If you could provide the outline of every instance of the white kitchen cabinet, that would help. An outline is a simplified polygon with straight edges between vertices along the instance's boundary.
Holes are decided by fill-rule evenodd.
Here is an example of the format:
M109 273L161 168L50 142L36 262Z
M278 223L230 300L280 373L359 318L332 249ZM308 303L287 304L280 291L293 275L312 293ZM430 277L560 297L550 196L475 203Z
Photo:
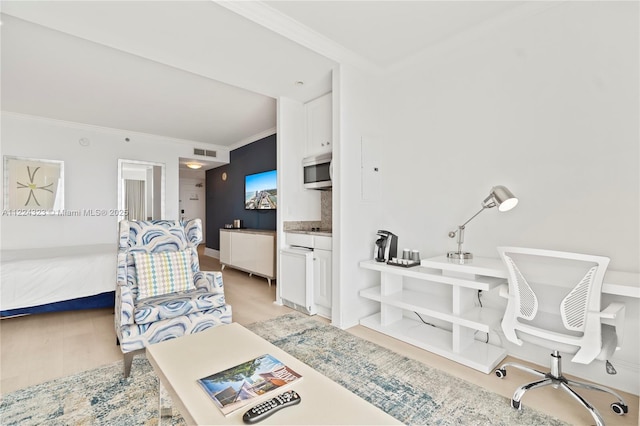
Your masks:
M506 349L475 339L477 332L488 333L499 325L503 312L486 307L477 306L479 291L489 291L506 283L506 274L499 259L474 258L473 263L464 265L449 263L445 256L421 261L421 266L408 268L393 266L371 260L361 262L360 267L380 272L380 285L360 291L360 296L380 303L380 312L362 319L360 324L485 373L490 373L506 355Z
M280 295L284 302L294 302L290 305L298 310L302 300L308 301L303 312L313 315L316 314L331 319L332 293L332 238L330 233L322 232L291 231L285 233L285 241L289 248L280 251L282 271L279 283ZM305 279L312 281L303 282L299 279L289 279L289 271L285 272L285 264L292 261L295 250L306 250L313 255L311 265L306 267L308 272ZM301 289L305 289L304 297L298 293ZM298 264L302 265L303 261L298 259Z
M276 278L275 269L275 231L248 229L220 229L220 261L223 270L227 266L267 278L269 285L271 285L271 280Z
M332 150L332 94L329 93L305 104L306 149L305 150L306 156L316 155L333 151Z
M313 298L313 250L307 248L295 247L289 247L280 250L280 269L278 286L279 296L283 304L292 308L310 315L314 315L317 313Z
M313 270L314 280L313 278L314 300L317 311L321 316L331 318L332 294L332 250L314 249L313 253L314 259Z

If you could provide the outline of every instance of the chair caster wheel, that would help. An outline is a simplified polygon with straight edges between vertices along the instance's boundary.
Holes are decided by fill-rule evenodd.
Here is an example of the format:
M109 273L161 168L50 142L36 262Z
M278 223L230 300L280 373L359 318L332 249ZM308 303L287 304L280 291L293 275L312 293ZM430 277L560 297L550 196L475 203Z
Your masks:
M502 378L506 377L507 371L506 373L506 369L497 369L496 368L495 373L498 378Z
M628 413L628 407L627 405L616 402L615 402L610 405L611 410L616 414L621 416Z
M521 405L520 401L517 401L512 399L511 402L512 409L513 408L519 410L521 410Z

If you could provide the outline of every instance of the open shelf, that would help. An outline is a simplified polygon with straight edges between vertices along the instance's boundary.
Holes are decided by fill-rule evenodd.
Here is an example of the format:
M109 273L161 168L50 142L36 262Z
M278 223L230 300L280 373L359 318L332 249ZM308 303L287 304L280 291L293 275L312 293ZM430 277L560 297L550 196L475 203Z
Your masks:
M455 320L451 307L451 300L445 297L434 295L422 292L404 290L389 295L381 296L381 287L377 286L369 289L362 290L360 293L361 296L392 306L424 314L450 322Z
M474 277L460 277L443 275L442 271L430 267L418 266L410 268L405 268L387 265L386 263L371 260L360 262L362 268L391 273L395 275L451 285L479 290L488 291L506 283L506 279L499 277L482 276L478 275ZM459 270L459 265L450 264L456 266Z
M453 351L452 340L452 332L428 325L412 319L404 318L389 325L382 326L380 314L378 313L360 320L360 324L364 326L444 357L451 360L483 372L487 374L491 373L498 364L503 360L506 355L505 349L484 343L479 341L475 341L463 351L457 353Z
M496 264L480 259L474 259L474 265L452 264L441 258L422 260L422 266L402 268L371 260L361 262L360 267L380 272L380 285L361 290L360 296L380 303L380 313L361 319L362 325L483 372L489 374L506 355L506 349L475 339L476 331L490 333L500 322L503 312L490 308L476 306L477 292L495 289L506 282L501 271L497 271ZM427 323L430 319L444 322L443 329L404 316L408 311L418 313ZM423 281L425 285L419 285L412 281L405 282L405 278ZM434 283L438 283L438 290L434 291Z
M381 296L381 286L371 287L360 291L360 296L389 305L435 318L487 333L499 323L502 316L501 312L493 309L485 308L473 308L461 315L454 315L451 308L451 300L446 297L431 294L424 292L406 290L394 293L390 295Z

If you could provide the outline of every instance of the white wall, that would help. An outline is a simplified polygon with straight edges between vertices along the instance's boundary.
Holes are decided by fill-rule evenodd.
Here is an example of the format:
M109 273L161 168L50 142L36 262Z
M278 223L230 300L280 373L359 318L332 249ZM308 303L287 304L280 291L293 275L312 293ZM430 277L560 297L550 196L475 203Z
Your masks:
M386 115L388 125L383 157L387 165L383 181L388 217L395 217L403 246L418 247L427 254L441 254L456 247L446 234L474 214L493 185L505 184L521 199L517 208L505 214L487 210L467 227L465 248L481 256L496 256L496 245L511 244L610 255L612 270L639 271L639 245L638 43L637 4L609 5L602 2L567 3L479 38L445 57L439 57L387 78Z
M1 145L1 155L64 160L65 198L65 210L80 210L117 209L117 162L118 158L164 163L166 167L166 218L178 219L178 157L191 157L194 146L186 142L121 130L95 127L2 112ZM3 249L12 249L110 243L117 243L117 217L108 215L102 216L59 217L23 217L1 216L1 243ZM220 161L228 161L228 152L217 147ZM91 144L85 148L78 143L81 138L88 138ZM125 142L127 136L131 141Z
M640 167L638 74L639 68L638 5L632 3L568 2L487 33L454 50L418 62L383 79L382 94L370 87L376 83L346 69L342 69L342 105L340 207L342 326L352 326L371 306L356 294L358 288L370 286L379 278L357 269L357 261L371 257L372 234L382 227L399 234L399 247L420 249L423 258L455 250L455 240L447 238L447 233L476 213L493 184L507 185L521 201L512 212L485 211L468 225L464 248L478 256L497 257L496 245L515 245L600 254L611 257L610 270L640 272ZM628 301L625 347L614 358L625 371L614 378L602 376L599 365L579 369L565 363L567 369L619 388L638 392L638 301ZM375 130L376 117L381 118L382 142L380 146L380 198L374 205L359 201L359 159L356 144L359 136ZM547 365L547 353L532 354L522 351L519 355ZM381 105L384 111L378 116L369 104Z
M333 187L333 282L333 323L344 328L357 324L360 318L379 310L379 304L365 301L358 295L359 290L372 286L376 279L375 275L362 270L358 265L360 261L371 258L377 229L394 228L394 221L381 220L381 212L387 208L384 196L377 200L364 200L362 194L361 162L362 158L362 138L373 140L380 138L382 117L381 110L384 102L379 91L379 81L374 77L347 65L343 65L335 71L333 92L334 100L334 125L338 130L338 138L334 137L333 157L334 165L334 180L339 183Z

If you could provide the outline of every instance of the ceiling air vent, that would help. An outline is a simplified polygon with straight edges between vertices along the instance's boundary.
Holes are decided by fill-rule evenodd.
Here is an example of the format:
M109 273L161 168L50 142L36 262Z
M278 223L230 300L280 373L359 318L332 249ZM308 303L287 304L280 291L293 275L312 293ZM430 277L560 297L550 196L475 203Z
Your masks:
M195 154L193 155L198 155L212 157L217 157L217 152L212 150L207 150L198 148L194 148L193 153Z

